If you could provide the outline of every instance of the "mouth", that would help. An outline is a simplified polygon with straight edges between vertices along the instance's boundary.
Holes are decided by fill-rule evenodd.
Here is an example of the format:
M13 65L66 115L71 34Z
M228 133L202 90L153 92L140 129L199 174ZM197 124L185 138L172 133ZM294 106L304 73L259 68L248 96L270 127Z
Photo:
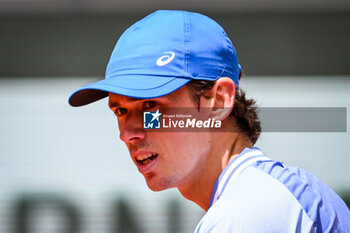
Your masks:
M158 154L148 153L144 153L146 154L142 154L135 157L135 159L137 163L137 164L142 165L146 165L150 163L152 161L158 157Z

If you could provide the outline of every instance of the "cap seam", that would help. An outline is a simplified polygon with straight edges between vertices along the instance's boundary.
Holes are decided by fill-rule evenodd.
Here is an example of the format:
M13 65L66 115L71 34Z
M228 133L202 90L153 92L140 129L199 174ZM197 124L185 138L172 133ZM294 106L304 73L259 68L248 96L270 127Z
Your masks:
M221 43L225 45L225 47L223 47L231 53L233 52L226 33L224 29L218 24L215 22L213 22L213 23L218 31L218 32L223 34L223 37L221 38L222 42ZM222 77L226 70L226 66L223 66L221 72L218 77ZM231 78L233 81L235 78L235 77L228 77ZM232 73L233 76L235 76L236 75ZM229 59L232 60L232 58ZM230 73L230 71L227 72Z
M184 24L184 34L185 42L184 40L185 46L185 60L184 58L185 66L185 72L188 73L189 73L189 62L190 64L189 58L190 60L189 51L189 42L190 26L189 17L185 14L187 13L183 12Z
M230 55L234 54L234 49L233 45L231 41L227 35L225 31L219 24L215 23L216 29L223 34L222 42L225 46L225 49L228 50L228 51ZM232 72L229 71L229 70L226 72L231 73L232 77L228 77L230 78L234 81L237 86L239 85L239 70L237 75L236 73L235 73L233 68ZM229 58L230 62L234 63L234 59L231 55ZM224 66L220 75L221 75L224 73L225 73L226 66Z

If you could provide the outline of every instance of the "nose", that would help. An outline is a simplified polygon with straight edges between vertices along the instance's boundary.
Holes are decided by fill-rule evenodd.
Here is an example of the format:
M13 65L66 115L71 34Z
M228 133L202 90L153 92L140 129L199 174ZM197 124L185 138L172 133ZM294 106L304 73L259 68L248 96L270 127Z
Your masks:
M129 113L123 123L119 125L120 133L120 138L123 142L128 143L144 139L146 135L143 129L142 116L142 112L141 114L133 113Z

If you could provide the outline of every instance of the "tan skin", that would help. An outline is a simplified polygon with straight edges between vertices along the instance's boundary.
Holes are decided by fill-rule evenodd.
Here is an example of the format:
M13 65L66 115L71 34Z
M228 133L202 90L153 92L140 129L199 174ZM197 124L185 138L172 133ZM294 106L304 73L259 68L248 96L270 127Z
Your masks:
M128 147L132 160L144 177L150 189L154 191L158 191L170 188L177 188L184 197L194 202L207 211L209 207L212 189L220 174L230 161L236 157L244 148L252 146L248 137L245 133L239 133L235 128L235 119L228 116L234 104L235 88L234 82L228 78L222 78L217 81L212 89L212 98L201 97L200 102L201 108L210 108L209 117L222 120L222 127L226 132L145 132L142 127L142 112L159 109L163 113L169 108L191 107L196 109L197 105L192 98L189 88L185 86L166 96L152 99L137 99L109 93L109 105L111 109L117 116L121 139ZM152 154L152 161L145 165L139 162L143 156Z

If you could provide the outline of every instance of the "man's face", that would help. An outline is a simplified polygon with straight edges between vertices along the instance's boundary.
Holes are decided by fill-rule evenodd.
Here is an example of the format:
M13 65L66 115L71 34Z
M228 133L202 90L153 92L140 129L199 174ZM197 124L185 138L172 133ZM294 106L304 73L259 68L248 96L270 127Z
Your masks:
M166 113L168 108L197 108L198 104L194 102L188 87L184 86L178 90L166 96L152 99L137 99L109 93L109 105L111 109L117 116L121 140L127 145L132 159L139 171L145 178L150 189L157 191L173 187L189 186L195 184L196 179L203 175L202 170L204 166L205 157L209 154L211 142L210 134L202 132L148 132L143 129L142 121L143 111L156 111L158 108L161 113Z

